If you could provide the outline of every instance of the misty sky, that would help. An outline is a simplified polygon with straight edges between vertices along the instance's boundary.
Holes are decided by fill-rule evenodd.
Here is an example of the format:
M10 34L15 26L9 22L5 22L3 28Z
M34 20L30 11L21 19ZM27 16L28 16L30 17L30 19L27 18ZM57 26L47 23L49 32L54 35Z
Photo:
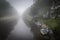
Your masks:
M22 13L29 7L33 4L33 0L7 0L17 11L21 14Z

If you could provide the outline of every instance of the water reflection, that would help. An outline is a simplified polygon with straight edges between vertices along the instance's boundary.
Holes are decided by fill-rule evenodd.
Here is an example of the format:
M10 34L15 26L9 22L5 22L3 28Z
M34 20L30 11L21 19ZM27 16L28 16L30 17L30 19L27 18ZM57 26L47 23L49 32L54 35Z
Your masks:
M20 39L18 40L23 39L21 40L26 39L31 39L32 40L33 36L32 32L29 30L31 30L24 22L22 18L20 18L17 24L14 29L11 33L8 38L8 40L15 40Z

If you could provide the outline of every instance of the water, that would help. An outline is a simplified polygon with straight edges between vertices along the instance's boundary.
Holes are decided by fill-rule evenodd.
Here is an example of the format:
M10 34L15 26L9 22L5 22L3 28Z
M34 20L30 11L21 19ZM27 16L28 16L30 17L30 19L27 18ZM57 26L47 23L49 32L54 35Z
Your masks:
M30 30L32 29L28 27L24 22L22 18L20 18L14 29L8 37L8 40L20 40L31 39L32 40L33 36L32 32Z

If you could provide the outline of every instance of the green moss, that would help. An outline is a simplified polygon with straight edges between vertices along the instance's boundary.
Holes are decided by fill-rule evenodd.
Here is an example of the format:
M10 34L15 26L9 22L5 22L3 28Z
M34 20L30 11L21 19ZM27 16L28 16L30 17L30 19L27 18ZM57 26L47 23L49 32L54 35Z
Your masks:
M51 19L41 19L40 22L42 22L46 24L51 28L54 29L58 26L58 22L57 21L59 20Z

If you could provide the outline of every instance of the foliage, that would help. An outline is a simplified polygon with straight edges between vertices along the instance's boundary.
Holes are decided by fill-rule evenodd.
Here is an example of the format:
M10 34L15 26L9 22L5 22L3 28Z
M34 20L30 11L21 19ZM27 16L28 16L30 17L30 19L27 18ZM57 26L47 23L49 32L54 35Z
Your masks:
M43 22L49 26L50 28L54 30L59 24L58 25L58 20L52 19L42 19L39 21ZM60 22L60 21L59 20L59 22Z

